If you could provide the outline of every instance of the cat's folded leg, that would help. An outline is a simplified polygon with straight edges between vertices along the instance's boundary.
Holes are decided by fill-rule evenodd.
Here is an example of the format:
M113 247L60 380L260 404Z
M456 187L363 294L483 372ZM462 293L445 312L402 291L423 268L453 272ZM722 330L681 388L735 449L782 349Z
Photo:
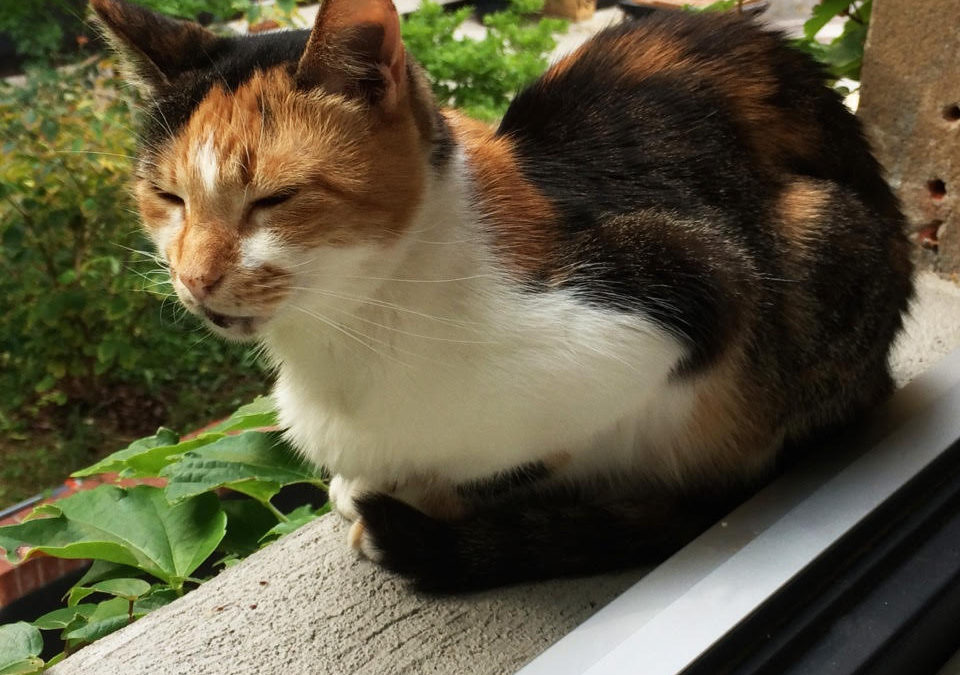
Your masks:
M358 518L358 512L356 508L356 500L361 494L382 491L360 478L354 479L349 479L337 473L330 481L328 495L334 511L346 520L353 522Z
M347 537L348 546L359 554L375 562L380 561L380 555L372 545L372 541L366 534L366 525L360 517L357 505L364 498L368 499L376 495L388 495L442 521L453 519L462 516L465 508L464 501L452 484L430 479L394 481L388 486L361 478L349 479L337 473L330 482L328 494L334 510L351 524Z

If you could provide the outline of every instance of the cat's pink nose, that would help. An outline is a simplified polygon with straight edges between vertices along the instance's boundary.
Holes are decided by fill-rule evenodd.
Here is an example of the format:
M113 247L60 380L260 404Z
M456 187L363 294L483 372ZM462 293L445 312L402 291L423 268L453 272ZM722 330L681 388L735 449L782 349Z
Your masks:
M214 273L208 274L183 274L179 275L180 280L187 288L196 300L202 301L210 295L223 279L222 273Z

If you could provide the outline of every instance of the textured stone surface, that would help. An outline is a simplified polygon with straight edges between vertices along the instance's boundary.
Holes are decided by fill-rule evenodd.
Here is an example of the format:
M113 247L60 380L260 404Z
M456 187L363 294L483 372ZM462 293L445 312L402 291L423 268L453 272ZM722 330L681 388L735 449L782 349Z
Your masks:
M397 578L353 557L344 544L345 528L334 515L323 518L247 559L178 601L85 648L49 671L55 675L88 675L98 673L123 673L127 675L282 673L372 675L440 673L454 675L512 673L641 577L640 571L576 580L563 580L451 598L412 595ZM928 273L920 279L918 298L892 361L900 385L927 369L939 358L960 345L960 287Z
M891 183L903 202L915 240L925 248L919 257L924 265L942 272L960 272L960 107L960 22L956 0L877 0L874 5L863 70L859 115L865 122L879 158L886 168Z
M513 672L637 580L642 572L635 571L593 580L567 580L452 598L430 598L411 594L398 579L357 558L345 546L346 529L336 515L323 518L243 561L182 599L83 649L50 671L58 675L103 673L148 674L265 673L369 675L385 673L446 673L463 675Z

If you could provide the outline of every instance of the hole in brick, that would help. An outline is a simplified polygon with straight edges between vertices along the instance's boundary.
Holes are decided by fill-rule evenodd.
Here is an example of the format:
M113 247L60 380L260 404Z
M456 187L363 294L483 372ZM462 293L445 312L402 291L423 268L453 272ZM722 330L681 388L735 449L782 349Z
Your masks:
M927 186L931 198L935 200L942 200L945 196L947 191L945 183L942 179L937 178L928 181Z
M954 102L954 104L945 106L942 111L943 118L949 121L960 121L960 104Z
M923 248L936 252L938 249L938 244L940 229L944 221L933 221L929 224L924 226L917 231L917 242Z

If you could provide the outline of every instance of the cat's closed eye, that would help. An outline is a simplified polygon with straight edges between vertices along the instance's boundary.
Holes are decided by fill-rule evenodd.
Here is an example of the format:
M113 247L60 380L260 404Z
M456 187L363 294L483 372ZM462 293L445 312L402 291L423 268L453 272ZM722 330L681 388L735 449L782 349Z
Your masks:
M180 206L186 205L184 199L173 193L165 191L155 186L155 191L158 197L167 202L173 205Z
M297 190L295 189L285 189L268 196L252 201L251 208L270 208L281 204L287 201L296 194Z

